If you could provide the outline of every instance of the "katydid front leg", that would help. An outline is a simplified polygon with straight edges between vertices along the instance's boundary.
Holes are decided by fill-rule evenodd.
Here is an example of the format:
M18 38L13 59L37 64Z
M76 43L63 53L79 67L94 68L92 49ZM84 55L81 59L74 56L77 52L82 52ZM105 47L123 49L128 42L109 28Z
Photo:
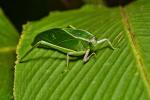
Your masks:
M109 46L113 49L116 49L112 44L109 39L105 38L100 40L99 41L98 39L97 44L100 44L104 42L107 42Z

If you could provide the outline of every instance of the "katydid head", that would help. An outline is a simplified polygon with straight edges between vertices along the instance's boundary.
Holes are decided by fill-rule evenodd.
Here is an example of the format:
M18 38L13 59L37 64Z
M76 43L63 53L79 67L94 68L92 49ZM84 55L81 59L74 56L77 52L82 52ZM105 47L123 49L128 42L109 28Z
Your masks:
M102 43L106 42L110 48L115 49L116 49L111 43L109 40L109 39L106 38L98 40L94 37L90 40L90 42L92 47L92 51L93 49L94 51L100 48Z
M90 42L92 46L98 45L97 44L97 42L96 37L92 37L94 38L90 39Z
M90 43L92 51L93 50L95 50L97 46L97 41L96 37L92 37L94 38L90 39L89 43Z
M112 44L109 39L105 38L99 40L97 40L94 46L94 50L96 50L100 48L101 46L100 45L105 42L106 42L108 46L112 49L116 49Z

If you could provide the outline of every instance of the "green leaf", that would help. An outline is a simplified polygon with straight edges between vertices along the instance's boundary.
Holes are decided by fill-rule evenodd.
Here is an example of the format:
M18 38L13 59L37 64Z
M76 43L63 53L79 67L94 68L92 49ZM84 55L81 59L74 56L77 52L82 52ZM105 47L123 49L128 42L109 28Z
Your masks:
M0 10L0 100L11 100L13 97L13 80L14 66L15 62L14 64L16 58L15 51L19 35L18 34L14 27L13 27L9 21L3 13L1 9Z
M17 50L19 59L31 48L31 44L35 36L41 32L55 27L64 27L70 24L78 28L87 30L95 35L99 39L106 38L110 39L110 40L117 49L113 50L108 48L104 48L96 52L97 56L90 59L88 63L83 63L82 58L75 61L71 61L69 67L70 67L70 71L66 73L62 73L66 66L66 55L63 54L57 51L48 50L40 49L36 49L26 57L22 63L17 63L15 71L15 96L16 100L81 100L111 100L149 100L150 98L150 53L149 55L150 49L149 45L150 37L150 27L150 15L149 11L150 1L146 0L139 0L125 7L111 8L104 7L102 6L98 7L92 6L86 6L81 9L62 12L58 12L52 13L47 17L39 21L35 22L28 23L24 28L23 34Z

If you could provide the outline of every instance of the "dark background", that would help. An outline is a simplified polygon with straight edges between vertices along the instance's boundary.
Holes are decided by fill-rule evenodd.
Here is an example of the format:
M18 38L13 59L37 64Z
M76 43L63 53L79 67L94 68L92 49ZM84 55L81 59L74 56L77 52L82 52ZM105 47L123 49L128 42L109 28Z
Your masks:
M15 26L18 30L20 33L22 29L22 25L26 23L27 21L31 21L38 20L43 17L48 15L49 12L55 10L59 10L59 11L72 9L79 8L85 3L81 0L0 0L0 6L3 10L4 12L11 21ZM106 5L110 7L114 7L116 6L123 5L123 6L135 0L103 0Z
M0 6L3 10L4 12L7 16L9 18L19 31L21 31L22 27L22 25L26 23L28 21L38 20L39 19L47 15L48 15L49 12L55 10L64 10L78 8L84 3L80 0L0 0Z

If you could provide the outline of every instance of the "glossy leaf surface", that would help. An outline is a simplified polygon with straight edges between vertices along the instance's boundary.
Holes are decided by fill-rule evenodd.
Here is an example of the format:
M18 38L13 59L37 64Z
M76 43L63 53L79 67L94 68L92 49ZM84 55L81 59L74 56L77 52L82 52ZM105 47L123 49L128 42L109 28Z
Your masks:
M149 25L150 27L150 15L149 11L150 1L146 0L138 0L125 7L108 8L101 6L97 7L93 6L86 6L81 9L63 12L58 12L52 13L47 17L39 21L35 22L28 23L24 28L23 35L18 47L18 56L21 57L31 48L31 44L35 37L41 32L48 29L56 27L64 27L68 25L73 25L78 28L86 30L90 32L100 39L105 38L109 38L113 45L119 49L113 50L106 48L102 49L96 52L97 55L95 59L93 56L88 63L84 64L82 59L70 62L70 71L67 73L62 73L66 65L66 55L63 54L56 51L39 49L34 50L26 59L26 62L16 64L15 79L15 96L16 100L78 100L82 99L83 100L149 100L150 96L150 53L149 55L150 49L149 43L150 39L149 33L150 33Z
M0 100L12 100L13 98L13 84L14 68L16 57L15 52L18 39L18 37L19 37L17 32L8 20L0 8Z

